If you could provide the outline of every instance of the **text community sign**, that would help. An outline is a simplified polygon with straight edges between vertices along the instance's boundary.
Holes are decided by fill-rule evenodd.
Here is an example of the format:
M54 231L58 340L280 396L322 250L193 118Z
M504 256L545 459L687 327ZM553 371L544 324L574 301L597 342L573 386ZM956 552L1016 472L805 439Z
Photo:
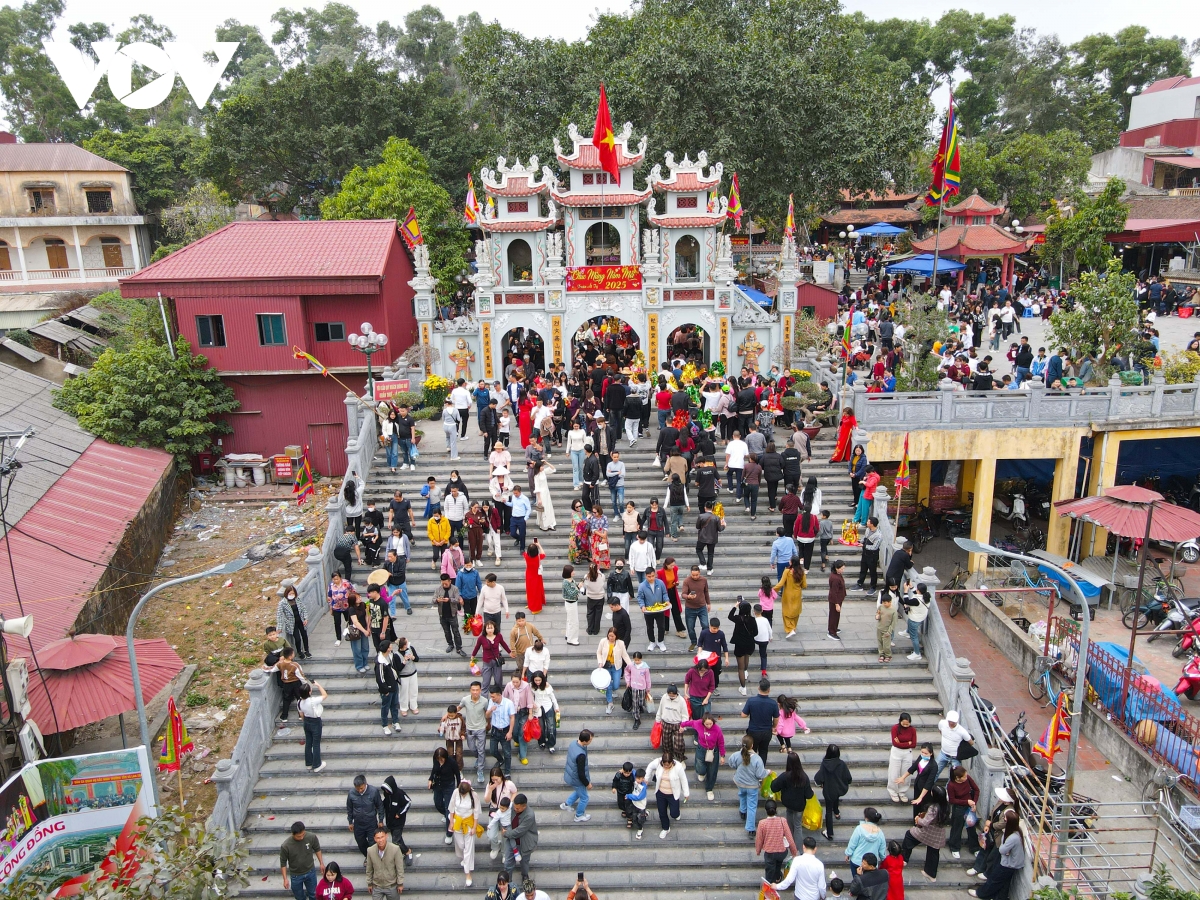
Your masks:
M566 290L572 292L611 291L633 291L642 289L642 278L639 266L608 265L610 266L595 266L573 267L567 269Z

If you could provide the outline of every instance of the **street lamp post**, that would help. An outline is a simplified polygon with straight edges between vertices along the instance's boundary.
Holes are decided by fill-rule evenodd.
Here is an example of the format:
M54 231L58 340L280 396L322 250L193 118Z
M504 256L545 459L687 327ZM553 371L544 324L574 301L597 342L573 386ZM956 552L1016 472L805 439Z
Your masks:
M1065 768L1065 797L1068 803L1073 799L1076 763L1086 694L1086 678L1089 647L1089 626L1090 614L1087 601L1078 584L1067 571L1045 560L1001 549L970 539L959 537L954 539L957 545L968 552L1008 558L1045 567L1056 573L1068 584L1075 602L1081 611L1080 639L1069 740ZM1060 847L1068 846L1071 815L1061 815L1058 839ZM1063 872L1063 861L1060 853L1056 863L1055 879L1061 884ZM1052 775L1048 769L1047 780Z
M353 347L366 355L368 368L368 393L372 403L375 399L374 390L372 360L373 354L386 346L388 340L386 334L374 332L369 322L363 322L360 327L360 333L351 333L347 338L347 342Z
M166 581L154 587L141 597L131 613L126 630L126 641L142 743L146 746L148 754L152 752L152 747L134 643L134 630L139 616L148 601L156 594L166 588L216 575L232 574L249 564L249 559L238 558L198 573ZM157 786L152 778L150 784L152 798L157 805Z

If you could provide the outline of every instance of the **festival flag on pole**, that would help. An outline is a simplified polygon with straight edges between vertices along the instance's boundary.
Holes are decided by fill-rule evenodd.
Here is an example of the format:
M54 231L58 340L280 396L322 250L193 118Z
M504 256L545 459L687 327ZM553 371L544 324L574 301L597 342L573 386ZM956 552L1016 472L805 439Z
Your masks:
M718 203L717 194L713 192L709 192L707 202L707 210L710 214L716 211Z
M599 102L592 139L592 143L597 149L598 160L600 168L619 184L620 174L614 134L604 84L600 84Z
M477 224L480 216L480 205L477 198L473 181L473 176L469 173L467 177L468 187L465 204L464 217L465 221L469 224Z
M946 197L960 194L961 170L958 125L954 107L954 98L951 94L946 121L937 152L931 166L933 176L931 184L925 198L926 206L941 206Z
M796 228L795 224L793 195L789 193L789 198L786 221L785 223L784 234L786 238L794 238Z
M742 226L743 207L740 198L740 187L737 172L732 174L730 191L727 208L727 219L731 217L734 221L735 229L740 230Z
M1052 762L1056 753L1063 749L1060 744L1069 740L1071 734L1067 704L1069 700L1067 690L1060 693L1056 709L1042 736L1031 748L1033 752Z
M310 365L324 376L329 378L329 372L327 368L314 357L308 353L299 349L299 348L293 345L293 355L295 359L303 359L310 363Z
M909 439L909 434L906 432L903 454L895 478L895 486L897 490L909 487L910 483Z
M848 359L851 348L851 317L848 317L845 326L842 337L842 346L843 356Z
M424 243L423 234L413 207L411 207L406 217L401 226L401 233L409 249L413 249L418 245Z
M489 196L486 205L486 217L493 220L496 216L496 205L493 198Z
M186 727L177 708L173 697L168 697L168 714L166 734L162 743L158 767L159 771L179 771L182 755L193 751L194 747L188 736Z
M311 468L307 453L308 447L306 446L301 459L295 470L293 489L293 494L297 496L297 504L301 505L314 494L314 487Z

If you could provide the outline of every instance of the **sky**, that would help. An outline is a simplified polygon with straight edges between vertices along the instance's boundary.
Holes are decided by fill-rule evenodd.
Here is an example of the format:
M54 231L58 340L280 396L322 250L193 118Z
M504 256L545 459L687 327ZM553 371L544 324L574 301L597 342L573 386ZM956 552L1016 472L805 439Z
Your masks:
M1146 24L1155 35L1179 34L1191 41L1200 37L1200 5L1194 0L1156 0L1150 21L1140 3L1125 0L1003 0L999 3L980 0L907 0L901 5L892 0L842 0L847 10L860 11L872 18L938 18L946 9L959 8L995 15L1005 11L1015 16L1020 27L1032 27L1042 34L1056 33L1068 43L1098 31L1113 32L1132 24ZM324 6L324 0L190 0L168 4L150 0L68 0L64 23L102 21L122 27L133 14L149 13L179 35L192 34L198 38L209 37L215 27L229 17L259 26L268 40L273 29L270 17L280 7ZM619 12L628 8L627 2L592 2L564 3L559 0L503 0L486 4L473 0L429 0L451 19L477 10L485 21L497 20L506 27L533 37L581 38L598 10ZM361 21L372 24L385 18L397 24L405 13L422 5L422 0L341 0L359 11Z

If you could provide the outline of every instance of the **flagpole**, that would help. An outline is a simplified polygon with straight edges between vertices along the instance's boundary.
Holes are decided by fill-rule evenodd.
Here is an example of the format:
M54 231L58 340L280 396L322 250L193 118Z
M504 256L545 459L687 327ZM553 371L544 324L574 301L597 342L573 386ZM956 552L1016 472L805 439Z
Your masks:
M942 227L943 211L943 207L946 194L944 189L942 195L939 199L937 206L937 224L935 238L935 248L932 272L932 294L936 297L938 293L937 286L937 276L940 251L940 236Z

